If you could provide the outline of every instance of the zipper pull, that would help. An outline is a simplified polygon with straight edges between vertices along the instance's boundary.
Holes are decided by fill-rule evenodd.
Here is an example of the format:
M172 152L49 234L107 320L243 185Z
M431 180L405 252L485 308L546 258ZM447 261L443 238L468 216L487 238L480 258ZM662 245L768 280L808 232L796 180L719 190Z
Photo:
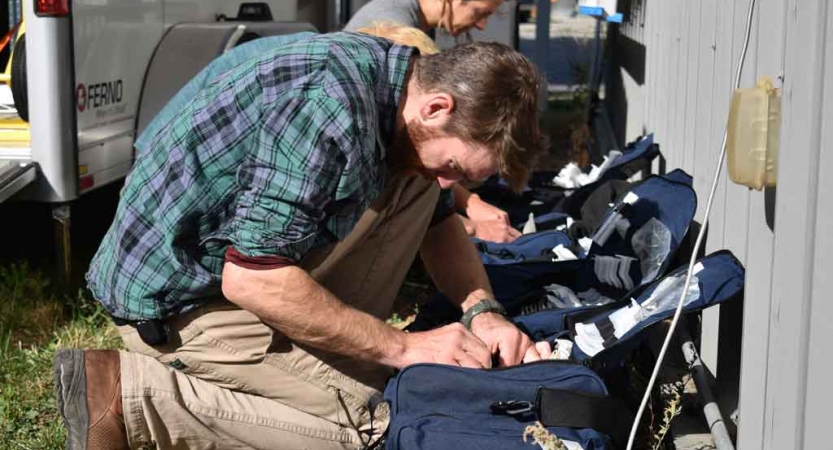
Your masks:
M533 403L526 401L516 401L512 400L510 401L500 401L492 403L490 407L494 414L503 414L511 416L514 416L528 413L533 411Z

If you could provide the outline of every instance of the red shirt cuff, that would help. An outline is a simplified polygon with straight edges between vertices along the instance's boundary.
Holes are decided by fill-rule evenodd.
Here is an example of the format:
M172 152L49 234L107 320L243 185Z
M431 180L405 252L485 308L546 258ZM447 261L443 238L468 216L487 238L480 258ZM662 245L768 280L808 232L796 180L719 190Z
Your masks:
M237 266L252 270L268 270L295 265L295 261L289 258L280 256L247 256L240 253L234 247L230 246L226 249L225 257L225 261L232 263Z

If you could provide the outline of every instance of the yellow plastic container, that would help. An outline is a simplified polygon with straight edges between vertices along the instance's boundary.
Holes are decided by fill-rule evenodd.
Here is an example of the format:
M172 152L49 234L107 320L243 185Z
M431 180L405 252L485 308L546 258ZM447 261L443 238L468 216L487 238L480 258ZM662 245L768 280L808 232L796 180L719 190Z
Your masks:
M739 89L734 92L731 103L729 117L727 143L727 161L730 179L735 183L759 190L777 185L777 163L780 140L781 110L781 90L773 87L772 79L762 76L755 88Z

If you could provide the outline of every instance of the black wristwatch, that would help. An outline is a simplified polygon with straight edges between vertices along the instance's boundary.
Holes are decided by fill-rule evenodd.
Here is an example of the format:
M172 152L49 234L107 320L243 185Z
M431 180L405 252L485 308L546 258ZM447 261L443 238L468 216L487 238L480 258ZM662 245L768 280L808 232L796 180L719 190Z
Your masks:
M504 307L497 301L489 299L482 299L482 300L467 310L463 315L460 321L467 329L471 330L471 322L476 315L486 312L494 312L506 316L507 313Z

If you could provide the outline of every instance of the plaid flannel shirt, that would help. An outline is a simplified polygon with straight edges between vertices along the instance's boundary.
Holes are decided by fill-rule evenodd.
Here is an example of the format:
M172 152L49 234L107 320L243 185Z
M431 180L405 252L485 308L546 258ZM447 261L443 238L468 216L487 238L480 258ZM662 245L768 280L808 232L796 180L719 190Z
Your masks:
M377 197L387 179L386 145L393 138L397 108L413 49L370 36L348 33L336 33L312 37L268 51L220 75L203 89L154 136L147 149L140 154L128 179L114 220L92 262L86 278L91 291L113 316L128 320L162 318L190 310L206 300L221 295L221 273L228 245L247 257L282 257L298 262L311 248L345 238L369 204Z

